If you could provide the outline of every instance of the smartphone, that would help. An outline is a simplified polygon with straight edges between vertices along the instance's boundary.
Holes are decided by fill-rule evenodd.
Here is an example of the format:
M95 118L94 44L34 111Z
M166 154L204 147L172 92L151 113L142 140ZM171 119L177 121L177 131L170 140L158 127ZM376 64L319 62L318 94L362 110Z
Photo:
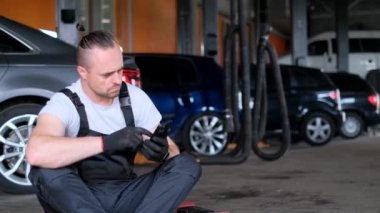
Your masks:
M168 135L170 127L171 121L165 121L167 122L160 123L156 129L153 134L153 136L157 136L159 137L166 138Z

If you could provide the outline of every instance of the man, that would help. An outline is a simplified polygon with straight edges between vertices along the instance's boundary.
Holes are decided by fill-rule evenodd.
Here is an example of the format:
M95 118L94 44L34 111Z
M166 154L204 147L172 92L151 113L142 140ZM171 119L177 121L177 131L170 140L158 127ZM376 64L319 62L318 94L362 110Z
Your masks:
M77 68L80 78L63 92L55 93L41 111L36 125L29 140L27 150L27 160L33 167L29 176L36 190L38 199L46 212L173 212L176 208L185 198L199 178L201 172L199 164L189 155L180 153L178 148L169 137L151 136L161 119L161 115L146 94L138 88L127 84L126 91L122 91L130 97L131 114L124 113L123 105L127 101L121 100L120 91L122 84L123 57L119 46L114 37L108 33L101 31L95 31L83 37L78 45L77 54ZM160 166L151 172L137 177L133 170L133 159L138 151L151 160L159 162Z

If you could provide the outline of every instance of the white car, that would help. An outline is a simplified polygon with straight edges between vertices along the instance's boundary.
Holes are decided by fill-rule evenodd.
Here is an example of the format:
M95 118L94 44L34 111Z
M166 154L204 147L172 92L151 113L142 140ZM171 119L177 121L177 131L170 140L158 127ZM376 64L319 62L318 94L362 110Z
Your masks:
M349 72L356 74L364 78L369 70L380 68L380 31L349 31L348 35L349 41L349 56L348 60L349 64ZM337 44L335 31L329 31L317 35L310 38L308 42L308 55L306 59L306 66L320 68L327 71L337 71ZM292 55L288 54L279 58L279 63L284 64L292 64Z

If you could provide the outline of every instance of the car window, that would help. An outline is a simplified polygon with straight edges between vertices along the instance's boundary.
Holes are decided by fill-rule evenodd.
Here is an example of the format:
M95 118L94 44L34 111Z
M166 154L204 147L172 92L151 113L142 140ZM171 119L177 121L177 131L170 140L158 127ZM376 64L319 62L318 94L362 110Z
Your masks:
M322 55L328 51L328 45L326 40L322 40L324 41L317 41L313 42L308 45L308 55Z
M292 84L291 87L294 88L303 88L307 89L314 88L320 88L318 89L324 88L332 86L331 85L328 78L321 72L313 70L304 70L297 68L292 68L294 69L289 69L292 80Z
M362 46L363 50L363 52L380 52L380 39L376 38L370 39L361 39Z
M140 70L141 74L142 87L145 89L149 89L182 88L197 83L198 77L194 67L190 61L185 59L147 56L136 56L135 61Z
M277 82L274 77L273 70L272 68L267 66L266 74L267 86L268 91L276 91L277 83L275 82ZM287 68L282 67L282 68L280 67L281 74L283 85L283 87L285 90L289 88L290 79L289 76L289 72Z
M362 43L362 39L349 39L349 52L352 53L367 52L363 50ZM337 41L336 39L332 39L332 43L333 53L337 53Z
M338 74L328 74L328 75L335 85L342 91L355 91L353 92L362 91L366 91L370 90L370 86L362 79L358 76L354 75Z
M1 30L0 31L0 52L7 53L16 53L16 52L20 53L24 52L28 52L30 51L28 47L27 47L17 40L12 37L8 34Z
M175 61L174 59L175 65L176 73L178 76L179 85L182 86L191 86L197 84L199 80L199 77L196 71L194 66L190 60L182 59L176 59Z
M267 64L266 67L265 76L266 74L266 80L267 90L271 92L277 91L276 90L276 83L271 65ZM285 90L289 88L290 82L289 72L287 68L285 67L280 67L281 76L283 84L283 87ZM256 70L257 66L255 65L251 65L251 70L250 79L251 77L250 86L251 90L254 90L255 88Z

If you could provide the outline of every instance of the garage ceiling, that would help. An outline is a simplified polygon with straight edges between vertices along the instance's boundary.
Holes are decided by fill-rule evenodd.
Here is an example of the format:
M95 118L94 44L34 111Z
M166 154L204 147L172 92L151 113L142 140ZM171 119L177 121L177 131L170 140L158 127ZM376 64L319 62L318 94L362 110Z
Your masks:
M349 30L380 30L380 0L347 0L348 2ZM334 30L334 1L328 0L308 0L308 10L307 14L309 21L308 32L310 37L323 31ZM271 24L277 32L285 36L291 36L291 25L290 21L291 15L290 10L291 0L268 0L269 20Z

